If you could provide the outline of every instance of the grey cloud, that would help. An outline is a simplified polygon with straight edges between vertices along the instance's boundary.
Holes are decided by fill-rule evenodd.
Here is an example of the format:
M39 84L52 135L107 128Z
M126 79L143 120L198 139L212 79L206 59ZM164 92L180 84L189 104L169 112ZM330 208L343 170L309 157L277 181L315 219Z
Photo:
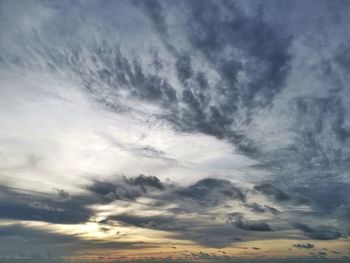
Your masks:
M93 214L93 212L85 206L93 201L78 196L63 200L58 198L54 195L43 195L34 192L30 193L22 193L14 189L3 186L0 186L0 194L1 198L0 205L0 218L5 219L27 220L42 221L67 224L78 223L87 221Z
M327 66L316 65L310 70L315 78L321 73L330 87L320 87L326 95L312 96L297 95L286 99L287 108L277 108L278 112L285 111L291 112L293 121L287 128L295 134L293 145L282 145L275 152L264 151L259 142L240 131L235 125L238 115L241 122L248 127L250 122L254 120L257 109L274 106L276 94L284 92L286 78L289 76L291 64L291 57L298 54L292 54L289 47L293 39L276 27L269 24L264 16L264 7L271 8L268 4L253 15L245 14L238 4L217 1L205 3L194 1L189 4L181 1L180 5L190 7L186 14L192 19L185 31L187 39L192 49L199 52L190 52L192 59L196 61L198 54L218 73L220 80L213 84L206 81L198 82L199 89L195 84L190 85L186 84L179 99L188 107L174 111L174 116L167 118L187 132L196 131L231 140L244 153L259 160L261 167L266 164L266 168L279 176L281 181L290 178L289 183L301 185L305 182L313 181L314 176L322 177L321 181L331 181L343 171L348 171L348 152L345 148L349 141L348 112L344 87L337 66L347 71L347 47L339 47L331 60L324 59L319 62ZM272 197L281 201L289 199L294 203L305 204L311 202L302 196L286 195L266 189ZM163 8L164 3L158 2L158 8L162 18L161 20L151 15L149 19L167 28L167 10ZM172 39L168 30L157 30L163 38ZM249 76L247 84L239 81L240 73ZM182 76L182 81L196 77L196 72ZM181 60L180 53L172 52L176 62ZM213 93L223 95L220 100L213 98ZM241 50L241 56L236 56L232 50ZM181 69L191 69L187 61ZM335 139L333 143L328 142L329 138ZM212 93L204 91L212 88ZM224 10L229 10L230 14L226 14ZM294 8L301 8L297 3ZM183 112L180 117L176 114ZM177 9L172 6L172 11Z
M311 227L309 225L302 223L294 223L293 226L298 229L302 231L305 235L313 239L322 240L330 240L337 239L341 237L342 237L342 233L338 231L338 230L334 228L329 226L325 226Z
M266 222L260 221L249 221L245 220L242 216L239 216L234 223L235 226L241 229L251 231L273 231L273 230Z
M212 213L209 209L223 208L227 202L237 202L245 204L247 199L243 191L227 180L208 178L199 181L187 187L181 187L176 185L168 186L156 195L147 195L153 201L137 211L111 216L99 222L102 225L115 225L118 223L156 230L168 231L173 233L173 237L195 241L200 244L211 247L223 247L242 239L240 236L250 239L254 239L254 235L246 232L255 232L267 233L273 231L269 224L263 221L252 221L244 219L240 213L233 213L231 217L231 221L225 222L223 219L224 212L218 212ZM156 216L142 216L142 209L148 210L151 207L155 209L161 214ZM266 206L264 208L266 212L270 211L272 207Z
M23 262L30 262L31 257L35 254L38 261L32 260L39 263L39 259L43 259L43 262L48 262L53 259L59 259L59 256L68 256L79 250L80 251L101 248L117 249L126 248L130 249L144 247L151 247L151 244L145 244L116 241L106 242L101 242L98 240L84 240L75 235L67 235L52 232L41 229L28 227L18 224L11 224L13 225L0 226L0 240L1 244L0 249L0 255L4 257L2 262L12 262L4 260L6 255L10 258L14 256L19 256L20 252L24 258ZM52 256L57 255L57 258Z
M345 112L344 107L338 92L335 90L330 92L327 98L298 98L297 101L298 108L297 117L300 122L304 124L299 129L300 140L304 143L301 145L296 145L296 149L299 154L300 162L304 168L331 169L342 165L338 162L343 158L347 158L346 153L341 153L334 148L327 148L326 142L322 140L317 140L329 132L326 128L330 126L331 132L334 136L335 142L334 140L335 145L345 143L350 134L346 127ZM343 157L340 156L345 154Z
M261 184L255 186L254 189L263 193L269 196L274 198L277 201L286 201L290 199L290 196L288 195L284 192L274 186L270 184Z
M334 57L335 62L338 64L347 71L349 71L350 69L350 57L349 55L350 47L342 45L342 46L339 47ZM347 133L349 136L349 131Z
M145 216L141 217L142 216L136 216L124 214L120 214L122 215L112 216L108 218L107 223L108 225L109 220L112 220L121 222L129 225L133 225L139 227L161 230L172 231L182 231L188 229L189 227L185 222L187 221L185 220L181 221L173 217L159 216L148 216L150 217Z
M208 209L216 207L222 207L229 203L246 203L246 197L244 190L227 180L212 178L207 178L185 187L172 184L168 185L167 189L155 198L152 207L163 208L171 205L171 208L166 208L167 211L176 213L185 214L197 213L205 215L211 214ZM214 215L210 216L214 218Z
M235 200L242 202L246 200L244 193L238 188L233 185L229 181L209 178L200 181L188 187L181 187L168 183L164 183L154 176L140 175L136 177L118 177L114 182L108 181L94 181L85 187L90 193L72 196L62 189L57 189L57 192L50 195L44 195L40 193L21 193L13 189L1 185L0 193L2 198L0 205L2 211L0 218L9 219L43 221L57 223L75 223L86 222L95 214L92 210L88 208L89 205L101 203L107 203L118 200L134 202L140 197L146 196L151 198L155 201L151 205L156 208L162 209L170 204L178 206L167 210L170 212L175 213L182 205L187 204L180 210L185 214L201 211L204 213L207 208L223 205L226 201ZM159 225L157 220L152 221ZM156 191L157 196L153 196Z
M316 8L314 3L270 3L215 1L153 1L133 1L138 11L127 13L140 29L134 33L130 42L125 41L123 30L114 30L117 23L104 23L109 19L119 16L125 10L111 0L105 9L98 3L73 3L74 9L67 3L45 4L46 16L23 28L18 21L41 14L41 2L23 5L1 2L3 33L0 43L1 52L0 63L1 70L10 70L14 76L23 76L23 72L48 75L70 81L83 87L85 95L98 101L101 106L118 113L139 113L144 117L151 117L161 124L170 125L176 132L203 133L233 144L235 151L257 162L255 166L249 166L245 180L252 181L250 174L263 171L270 175L275 185L256 182L256 194L263 194L283 208L284 205L309 205L310 212L298 211L298 216L317 216L321 221L331 215L344 226L348 218L349 192L348 175L350 155L349 98L348 86L349 57L348 36L343 33L348 22L347 14L350 7L342 2L317 2L318 12L308 12ZM184 187L169 187L154 177L141 176L108 182L94 181L84 189L90 192L80 196L73 196L60 189L56 195L24 194L6 187L1 188L0 219L37 220L58 223L74 223L85 222L94 214L87 207L92 204L103 203L120 200L132 202L143 196L151 198L153 208L161 210L168 205L166 212L212 217L212 210L232 201L256 213L262 212L279 213L275 208L249 202L244 190L228 181L219 179L206 179ZM296 224L296 228L300 230L308 237L318 239L334 239L342 236L341 230L325 227L311 227L305 224ZM103 35L91 29L91 38L83 35L84 24L70 10L78 11L88 22L91 14L109 34ZM211 237L202 230L192 233L192 238L206 244L219 243L222 236L226 243L231 239L221 233L230 228L223 228ZM264 222L249 222L242 217L235 223L243 230L271 228ZM138 35L151 33L142 16L146 15L165 48L151 37L145 40ZM145 148L135 148L135 152L156 158L166 157L150 145ZM129 48L131 42L140 42L146 47L151 41L154 46L149 53ZM166 228L157 218L144 224L151 228ZM138 102L157 107L156 114L140 107ZM294 221L296 215L288 211L282 215ZM333 11L340 22L333 22ZM120 34L120 42L111 37ZM115 8L123 11L114 14ZM63 12L67 19L60 19Z
M125 180L127 184L136 186L140 186L145 192L146 187L155 188L159 190L164 190L165 188L165 186L163 184L157 177L153 176L146 176L141 174L137 177L133 178L128 178L124 177L124 181Z
M263 206L256 203L250 203L243 190L226 180L210 178L201 180L187 187L165 184L156 177L147 177L142 175L134 178L127 178L125 177L114 183L98 184L94 183L93 186L98 188L93 190L104 198L113 197L107 201L120 200L136 201L138 197L145 196L151 198L150 206L160 211L164 211L166 215L149 217L130 214L115 215L99 223L109 223L109 220L121 222L139 227L175 232L180 238L186 233L189 238L203 244L227 244L236 240L226 235L227 231L238 234L237 229L245 230L253 232L275 232L273 228L267 222L259 220L255 221L245 219L244 214L236 212L229 215L228 226L225 226L225 222L216 221L216 217L224 216L221 214L213 214L207 209L223 207L230 202L239 202L236 204L247 208L256 213L269 213L272 220L280 220L276 216L281 212L273 207L266 205ZM292 226L303 231L304 235L316 239L335 239L340 237L341 233L332 228L320 227L312 228L304 224L298 223ZM275 201L284 203L288 200L287 206L295 199L295 194L291 197L272 185L264 184L258 186L257 191L272 197ZM285 216L290 217L291 221L295 217L286 213ZM157 195L152 195L152 191L157 191ZM209 232L210 228L213 231L212 236ZM144 209L149 209L148 204ZM169 212L174 217L169 217ZM123 191L117 191L122 187ZM303 216L302 213L297 216ZM284 229L288 229L287 225Z
M56 189L58 194L57 199L58 201L62 201L62 202L70 200L71 198L70 194L63 189Z
M237 242L238 238L234 236L237 232L233 226L229 224L219 223L209 223L204 218L196 217L182 217L177 215L169 216L143 216L128 214L119 214L121 215L112 216L107 219L99 223L112 225L117 222L128 225L156 230L168 231L173 233L172 237L174 238L190 240L202 245L209 247L217 247L219 248L224 247L234 242Z
M138 0L134 0L133 3L140 8L150 17L152 22L153 22L153 25L160 34L163 35L167 36L168 32L166 23L162 7L158 0L142 1Z
M188 54L184 53L184 54L179 55L175 64L177 72L177 76L179 80L183 83L188 79L192 77L193 73L193 72L191 64L191 56Z
M96 181L93 184L88 186L87 189L96 194L102 197L104 201L109 202L115 200L124 200L122 199L130 200L134 200L138 197L142 195L140 189L134 189L130 187L125 186L122 184L115 184L110 182L106 182Z
M13 225L9 226L0 226L0 238L1 242L0 255L18 255L19 253L31 255L38 253L49 252L54 254L58 254L69 253L73 246L76 248L76 243L79 239L73 236L57 234L48 232L41 230L28 228L21 225Z
M96 194L100 196L105 202L109 202L115 200L134 200L139 197L147 194L150 190L154 190L161 191L165 190L165 186L157 177L153 176L146 176L141 174L140 176L130 178L124 177L115 182L94 181L92 184L87 186L87 189Z
M48 54L44 54L46 62L54 67L53 73L60 71L74 72L83 86L85 87L87 93L102 104L117 112L130 111L130 107L125 105L119 93L126 93L128 98L137 99L168 107L177 100L176 92L167 79L158 75L145 70L142 60L136 54L132 57L128 56L122 52L120 45L103 41L99 43L89 42L84 45L73 47L63 52L55 47L45 47L44 49ZM88 68L87 63L90 65Z
M226 180L209 178L198 181L197 183L196 183L184 189L181 189L176 192L179 196L187 197L200 202L200 203L204 202L206 204L211 204L215 205L220 204L220 201L233 200L246 201L246 196L240 189L236 187L230 182Z
M339 207L338 207L335 213L336 216L340 219L346 221L350 220L350 206L343 205Z
M136 1L135 5L147 15L164 42L171 43L173 35L169 33L172 29L167 23L168 16L179 11L179 7L187 6L186 12L180 14L191 20L183 30L189 46L178 51L173 46L170 55L174 57L174 67L181 83L186 80L187 85L182 85L176 92L166 74L151 73L137 54L133 57L127 56L117 44L104 41L97 43L89 42L80 47L75 46L62 52L50 46L43 48L45 58L53 68L75 72L87 90L93 94L97 100L115 110L131 110L116 93L123 91L130 98L136 98L168 108L157 117L171 122L176 129L188 132L201 132L231 141L242 151L251 157L257 158L260 162L277 163L282 166L295 162L306 174L307 169L324 167L333 169L340 165L339 160L347 159L345 151L332 150L328 151L327 145L322 143L325 134L318 136L330 125L339 142L347 142L348 130L346 122L346 110L339 94L334 92L327 98L299 97L290 99L290 110L301 127L289 127L297 133L299 142L278 152L260 154L263 150L259 142L248 136L236 123L240 123L249 128L259 110L272 107L274 103L275 95L283 91L291 62L290 44L292 40L266 18L262 8L259 12L246 13L239 5L223 1L201 2L179 2L179 6L166 2L151 1L146 3ZM203 69L197 71L190 64L203 58L211 68L219 74L219 81L209 82ZM240 75L247 75L247 83L240 81ZM161 63L168 58L158 57L157 61ZM93 67L86 68L86 58ZM101 90L103 86L107 86L107 92ZM298 176L299 180L310 176ZM154 46L152 55L159 47ZM238 50L239 56L232 50ZM326 115L330 118L321 118ZM340 153L343 157L338 159Z
M250 111L256 107L260 108L271 104L273 97L284 87L284 80L288 72L290 56L288 52L289 46L289 39L279 34L278 29L264 21L262 13L251 16L247 15L238 5L224 1L208 1L204 3L200 1L180 1L178 6L169 5L173 7L172 11L177 12L179 7L186 6L187 11L185 21L190 20L185 27L185 35L193 52L177 52L175 47L169 44L172 39L169 33L166 16L166 12L163 7L164 2L154 1L141 8L155 26L156 30L167 47L171 50L171 54L175 56L177 75L181 83L193 77L198 81L199 89L192 85L189 89L183 91L183 102L187 104L188 110L184 108L185 114L178 115L174 110L175 117L169 118L186 131L199 131L221 138L225 137L233 141L243 149L248 150L248 139L231 129L239 104L245 109L245 122L250 120ZM195 74L191 66L191 58L197 58L198 55L206 61L210 67L218 73L220 80L211 88L216 96L220 96L222 100L214 100L204 91L209 88L208 82L201 73ZM238 74L247 74L250 78L247 83L240 83ZM157 7L150 12L150 5ZM240 55L234 54L235 49Z
M350 185L347 183L336 183L336 182L329 184L319 183L315 182L313 185L306 187L298 187L295 191L299 192L302 196L312 200L311 204L312 204L314 211L327 215L328 214L332 214L336 213L341 207L346 207L350 200L348 193L350 189Z
M254 186L254 190L259 191L273 200L279 202L288 202L295 205L311 205L313 200L311 196L309 197L308 197L306 192L305 195L301 189L288 189L292 192L291 193L287 193L278 188L271 184L267 183L263 183ZM266 208L272 212L276 212L274 209L268 208Z
M277 209L273 207L265 205L263 206L256 203L245 203L244 206L245 207L249 208L252 211L258 213L262 213L269 212L273 214L277 214L281 212Z
M300 243L292 245L297 248L303 248L308 249L316 247L312 244L310 243Z

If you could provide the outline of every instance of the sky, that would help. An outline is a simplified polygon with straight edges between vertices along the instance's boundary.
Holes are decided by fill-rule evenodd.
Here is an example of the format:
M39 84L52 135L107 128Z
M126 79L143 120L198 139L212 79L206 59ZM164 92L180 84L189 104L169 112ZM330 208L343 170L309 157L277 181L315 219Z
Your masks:
M205 0L119 0L36 1L0 0L0 263L36 262L349 262L350 248L350 2L339 0L271 0L261 1Z

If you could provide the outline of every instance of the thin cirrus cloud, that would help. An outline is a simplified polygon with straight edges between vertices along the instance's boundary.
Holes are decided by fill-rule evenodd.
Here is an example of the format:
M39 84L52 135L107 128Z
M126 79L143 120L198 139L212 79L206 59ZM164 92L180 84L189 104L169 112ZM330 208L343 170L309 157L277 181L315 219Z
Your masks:
M259 241L292 240L289 248L300 253L310 251L318 257L328 257L315 251L318 242L341 242L349 239L349 198L350 118L348 79L350 65L348 53L348 4L341 1L312 3L299 1L282 3L275 1L140 1L79 1L72 3L48 1L1 1L0 110L0 232L10 240L0 251L0 255L25 260L43 260L54 255L71 256L93 249L97 258L102 250L117 248L129 255L135 249L159 252L168 247L183 247L190 244L204 250L191 253L193 259L202 260L209 256L205 249L221 249ZM33 242L19 244L27 254L20 256L18 251L8 248L20 237ZM262 255L265 250L256 243L249 249ZM71 244L73 249L65 250L64 242Z

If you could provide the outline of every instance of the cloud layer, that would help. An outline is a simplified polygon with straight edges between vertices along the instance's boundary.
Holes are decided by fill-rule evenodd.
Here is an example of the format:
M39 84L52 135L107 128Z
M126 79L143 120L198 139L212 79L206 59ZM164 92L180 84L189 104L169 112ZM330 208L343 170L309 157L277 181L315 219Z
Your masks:
M97 250L119 247L123 250L138 248L146 249L194 245L205 248L221 248L237 246L242 242L282 239L294 240L290 248L300 251L315 249L315 245L304 240L339 242L347 239L350 232L349 217L350 165L349 50L349 4L343 1L294 2L266 1L145 1L132 0L128 1L77 1L73 3L44 1L1 1L0 6L0 87L0 230L4 235L12 240L0 255L14 255L17 251L9 249L18 239L34 240L31 245L20 244L27 251L41 246L43 251L65 250L65 242L75 247L66 254L93 248ZM313 256L326 257L323 250ZM206 257L205 252L196 254L199 258ZM2 237L0 245L7 243Z

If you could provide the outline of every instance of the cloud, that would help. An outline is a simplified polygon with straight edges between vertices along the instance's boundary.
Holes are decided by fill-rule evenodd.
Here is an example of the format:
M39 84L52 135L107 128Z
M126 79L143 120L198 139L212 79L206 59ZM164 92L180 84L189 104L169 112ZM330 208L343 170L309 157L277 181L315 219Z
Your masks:
M350 206L343 205L343 206L338 207L335 213L338 218L342 220L346 221L350 219Z
M124 178L127 184L138 186L140 186L142 190L146 191L146 187L154 188L160 190L165 190L165 187L160 180L156 177L155 176L151 176L139 175L138 177L127 179L129 178Z
M97 194L100 197L106 202L110 202L114 200L133 200L146 194L151 191L164 191L166 186L155 176L146 176L142 174L136 177L128 178L124 176L122 179L115 183L109 182L99 181L95 181L90 185L87 186L87 189L93 193Z
M347 29L350 6L344 2L296 3L208 1L136 1L101 2L95 1L48 3L34 1L25 4L14 1L0 3L0 27L2 34L0 41L0 117L3 127L0 132L0 220L15 221L38 221L53 224L83 224L100 217L113 220L139 228L167 231L176 239L187 239L206 246L225 246L240 239L249 240L293 237L328 240L345 237L348 229L350 136L349 51ZM314 222L315 227L304 223L289 224L289 222ZM329 222L336 223L337 228L328 226ZM124 178L114 174L127 174Z
M163 216L148 216L150 217L144 216L135 216L131 215L121 214L122 215L113 216L108 218L107 220L102 222L103 223L107 223L108 225L109 220L116 221L124 223L128 225L133 225L139 227L159 230L172 231L184 231L189 228L189 226L185 224L186 220L178 220L175 218Z
M177 58L177 60L175 64L177 73L177 76L181 83L184 83L185 81L193 76L193 70L191 64L191 57L189 54L183 53L185 54L180 54Z
M269 231L273 231L273 230L266 222L260 221L249 221L245 220L242 216L239 216L234 223L235 226L241 229L251 231L264 231L262 232Z
M160 34L165 36L169 33L167 31L167 27L166 23L161 4L156 0L152 0L147 2L136 0L132 2L139 7L150 17L153 24L153 25Z
M5 219L40 221L63 224L89 223L98 213L90 206L108 203L122 207L124 212L113 214L100 221L100 225L114 226L120 223L142 228L172 232L175 238L192 240L206 246L222 247L238 240L242 236L248 240L255 239L253 232L262 232L266 238L273 238L268 233L276 231L264 220L247 220L245 216L253 217L263 213L267 221L278 222L283 225L282 229L290 228L276 217L281 212L272 206L249 202L250 193L247 189L241 188L227 180L212 178L206 178L185 187L169 182L164 182L154 176L141 175L134 177L118 176L114 180L100 181L93 180L86 188L88 192L78 195L72 195L61 189L56 189L52 195L45 195L38 193L24 194L18 191L3 187L2 195L5 199L3 206L5 212L1 217ZM337 239L342 235L333 229L324 227L312 228L304 224L298 223L292 226L302 231L305 235L315 239ZM156 216L146 216L141 214L151 212L156 210ZM275 187L267 194L279 194ZM293 219L293 215L288 213L283 215ZM242 211L228 213L228 211L238 211ZM229 214L229 221L225 220ZM140 198L147 200L141 202ZM253 234L243 233L249 231ZM249 210L241 210L245 207ZM278 197L275 201L280 202Z
M310 243L300 243L292 245L297 248L303 248L308 249L316 247L312 244Z
M263 206L258 204L259 203L245 203L244 206L248 208L252 211L258 213L262 213L269 212L273 214L277 214L281 212L277 209L273 207L266 205Z
M86 240L81 238L77 235L67 234L63 234L56 231L48 230L44 227L39 228L37 227L31 227L21 224L12 224L8 225L0 225L0 243L1 241L0 253L4 258L6 263L5 255L11 258L11 256L24 257L23 262L29 261L33 255L40 259L42 258L44 262L55 259L59 261L60 257L70 255L78 251L100 248L107 249L136 248L147 247L148 245L137 242L132 242L110 241L101 242L101 240L95 239ZM57 257L49 258L47 257L50 256L57 255ZM33 258L33 262L36 262Z
M319 226L314 228L309 226L309 225L302 223L294 223L293 226L297 229L301 230L307 237L318 240L331 240L340 238L344 235L340 232L335 228L327 226Z
M189 198L193 200L199 201L200 203L211 204L211 203L215 205L220 203L220 201L233 200L235 199L241 201L245 201L246 199L245 195L240 189L236 187L230 182L226 180L210 178L205 179L201 180L194 184L186 188L178 190L176 193L181 197Z
M0 209L3 211L0 216L1 219L24 220L42 221L54 223L71 224L85 222L93 215L93 211L85 207L92 202L89 199L82 196L76 196L62 200L62 190L58 191L58 196L53 194L51 195L43 195L36 192L23 193L15 189L2 186L0 186L0 196L2 197L0 203ZM66 194L63 195L67 198Z
M277 201L286 201L290 199L290 196L285 193L274 186L270 184L262 184L254 187L254 189L263 193L273 198Z
M214 222L211 220L206 220L203 218L194 217L189 215L185 216L173 215L144 216L137 214L139 215L127 214L122 214L110 217L98 223L103 225L105 224L113 226L115 224L120 224L128 226L134 226L149 229L169 232L173 238L180 240L189 240L206 247L213 247L220 248L225 247L240 240L238 237L234 236L238 231L230 224Z
M249 122L250 111L254 109L268 106L272 101L274 96L283 89L285 78L288 72L290 58L288 37L283 37L276 28L264 21L262 12L251 16L247 14L237 5L223 1L202 3L198 1L186 2L180 2L178 6L171 5L174 12L179 12L178 8L183 5L187 5L186 15L183 19L186 23L183 32L187 46L190 51L180 52L171 43L178 40L173 38L167 22L166 12L161 2L153 0L151 4L143 5L138 4L143 12L147 15L165 45L175 57L175 66L178 79L185 87L182 93L182 101L187 107L177 109L170 114L175 115L169 119L186 131L197 131L223 138L229 139L242 149L248 150L249 141L244 136L234 129L235 117L236 115ZM203 61L218 76L218 80L211 86L201 71L195 72L190 64L193 59ZM150 6L156 7L150 13ZM243 105L239 109L237 105ZM196 86L205 87L201 89Z
M290 189L291 193L291 194L285 192L271 184L267 183L263 183L254 186L254 190L258 191L277 202L287 202L294 205L311 205L313 200L312 198L302 193L303 191L299 189ZM272 209L266 208L272 212L277 212Z

